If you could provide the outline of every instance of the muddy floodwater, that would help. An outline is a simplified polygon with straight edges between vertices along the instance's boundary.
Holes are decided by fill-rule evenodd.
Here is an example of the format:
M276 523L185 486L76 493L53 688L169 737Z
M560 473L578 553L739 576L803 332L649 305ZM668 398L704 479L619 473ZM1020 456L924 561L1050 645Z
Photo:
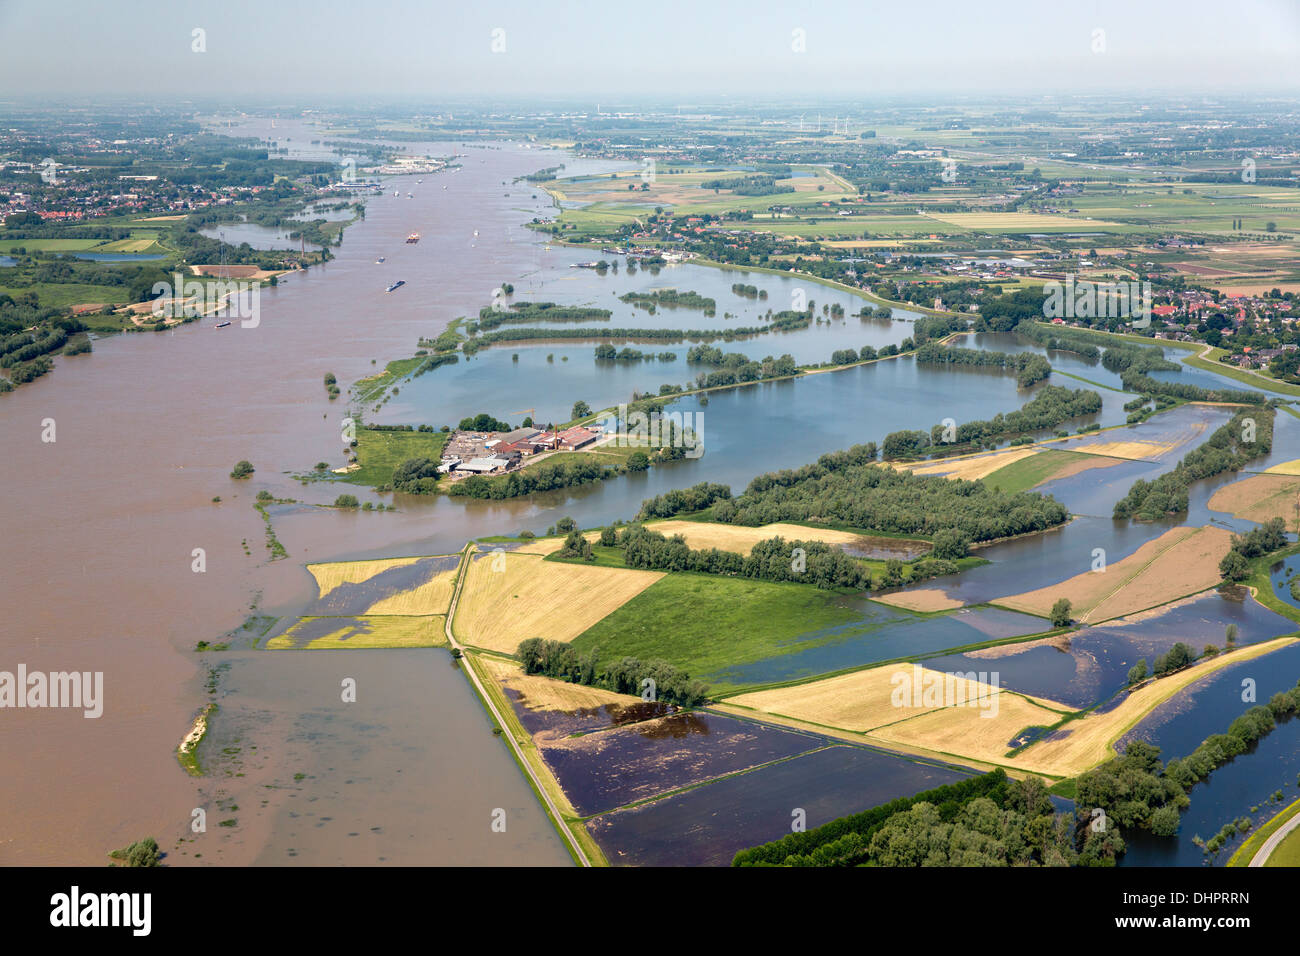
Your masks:
M224 819L236 819L229 843L198 838L181 846L182 860L192 860L195 851L218 863L253 852L256 864L422 864L434 859L466 865L566 865L572 862L558 834L522 778L506 743L492 734L490 719L444 649L257 652L233 657L217 698L222 716L200 748L199 758L210 775L202 789L214 831ZM343 680L355 681L356 702L342 701ZM496 818L504 819L504 831L492 829Z

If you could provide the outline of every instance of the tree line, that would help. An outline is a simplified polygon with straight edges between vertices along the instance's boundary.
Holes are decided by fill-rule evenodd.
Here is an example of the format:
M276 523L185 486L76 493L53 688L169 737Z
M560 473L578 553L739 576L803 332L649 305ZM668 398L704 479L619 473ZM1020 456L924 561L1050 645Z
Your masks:
M1237 471L1252 459L1268 454L1271 448L1275 410L1270 407L1241 410L1228 422L1215 431L1202 445L1188 453L1174 468L1151 481L1138 479L1113 507L1113 518L1121 519L1155 520L1167 514L1180 514L1188 510L1189 487L1192 482L1230 471Z
M604 688L617 693L641 696L653 688L653 696L649 699L690 707L707 701L707 686L700 681L692 679L687 672L663 660L640 660L629 656L603 665L597 659L596 649L582 656L568 643L540 638L529 638L519 644L516 653L526 674L537 674L574 683Z
M1012 353L963 348L926 343L916 350L916 360L919 364L934 365L964 365L997 367L1016 372L1018 388L1026 388L1045 379L1052 373L1052 367L1045 357L1030 352Z
M882 446L883 457L888 460L923 458L934 447L945 446L949 449L972 444L992 447L1002 438L1055 427L1071 419L1099 412L1102 406L1101 396L1094 391L1046 385L1020 409L1006 414L1000 413L990 420L979 420L958 424L950 435L943 424L934 425L929 434L918 430L904 430L887 435Z

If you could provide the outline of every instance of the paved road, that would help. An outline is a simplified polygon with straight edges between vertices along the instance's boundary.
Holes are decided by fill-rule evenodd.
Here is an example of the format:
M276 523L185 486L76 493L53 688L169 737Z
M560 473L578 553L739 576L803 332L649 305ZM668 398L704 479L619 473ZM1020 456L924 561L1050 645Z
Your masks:
M466 659L462 668L469 678L480 698L502 731L502 736L507 740L514 752L521 767L530 778L538 794L544 803L556 827L583 866L592 866L591 861L563 821L563 817L540 780L536 775L499 711L481 683L474 669ZM453 632L452 624L458 602L473 554L473 546L469 545L463 555L452 599L445 618L445 633L453 649L460 649L464 653Z
M1253 857L1248 865L1253 868L1263 866L1271 854L1287 835L1300 826L1300 813L1298 813L1285 824L1269 837Z

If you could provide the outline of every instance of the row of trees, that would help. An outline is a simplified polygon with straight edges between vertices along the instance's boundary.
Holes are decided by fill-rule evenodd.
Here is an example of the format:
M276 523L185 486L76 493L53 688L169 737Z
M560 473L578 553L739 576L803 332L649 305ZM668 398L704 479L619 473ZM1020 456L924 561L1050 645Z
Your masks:
M1010 781L1000 769L979 777L944 786L840 819L805 833L799 833L737 853L732 866L778 865L783 866L1023 866L1112 865L1125 848L1117 833L1100 833L1068 814L1057 814L1045 785L1038 777Z
M1258 392L1223 388L1209 389L1187 383L1165 381L1154 379L1133 368L1129 368L1121 372L1121 382L1124 389L1128 391L1156 395L1167 395L1189 401L1258 405L1265 405L1268 400L1266 396Z
M933 447L942 445L950 448L969 444L992 446L1004 438L1055 427L1071 419L1099 412L1102 406L1101 397L1095 391L1046 385L1020 409L1006 414L1000 413L989 420L979 420L963 423L950 430L941 424L933 426L929 434L916 430L904 430L887 435L882 446L884 458L888 460L923 458Z
M1243 410L1214 432L1202 445L1188 453L1174 468L1151 481L1138 479L1113 507L1113 517L1117 519L1137 518L1141 520L1155 520L1167 514L1180 514L1188 510L1189 487L1192 482L1239 469L1252 459L1268 454L1271 448L1275 410L1270 407Z
M652 312L656 305L702 309L707 317L714 315L716 310L716 301L710 297L703 296L693 291L680 292L674 289L662 289L649 292L630 292L619 297L620 301L649 308Z
M934 365L961 365L998 367L1016 372L1018 387L1025 388L1045 379L1052 373L1052 367L1045 357L1030 352L1012 353L945 346L927 342L916 350L916 360L919 364Z
M1219 569L1221 576L1226 580L1234 583L1244 580L1249 574L1249 560L1273 552L1285 546L1287 542L1284 518L1276 517L1240 536L1234 536L1228 552L1220 562Z
M670 537L635 524L624 528L618 537L618 545L623 548L625 564L633 568L670 571L692 571L742 577L759 580L805 583L824 589L847 588L866 590L871 586L870 571L838 548L819 541L786 540L779 536L758 542L747 556L717 549L691 549L681 534Z
M600 320L609 320L613 311L594 307L563 306L550 302L510 303L509 308L485 307L481 308L476 322L471 322L467 327L468 333L485 332L505 324L532 321L562 322Z
M675 489L643 501L641 508L637 516L638 520L673 517L679 514L698 512L710 507L717 502L731 498L731 490L729 486L718 483L702 482L685 489Z
M448 489L448 496L479 499L502 500L536 493L592 483L607 479L619 473L617 467L586 461L550 461L495 477L473 475L454 484Z
M516 653L526 674L538 674L583 685L600 687L619 693L637 695L649 695L649 699L686 706L695 706L707 701L707 686L676 666L661 660L642 660L628 657L602 665L598 660L595 648L585 655L580 655L569 643L530 637L519 644Z
M622 362L647 361L657 359L666 362L676 361L676 353L669 351L665 351L657 353L643 351L626 346L621 350L608 343L604 343L595 347L594 356L597 361L618 361Z

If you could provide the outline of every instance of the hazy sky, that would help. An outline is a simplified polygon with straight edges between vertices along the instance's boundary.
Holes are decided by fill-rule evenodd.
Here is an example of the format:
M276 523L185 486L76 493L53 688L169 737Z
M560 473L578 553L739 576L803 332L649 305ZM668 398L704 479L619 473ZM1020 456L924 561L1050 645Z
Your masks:
M1300 0L995 0L991 2L832 0L801 2L710 0L552 2L263 0L0 0L0 99L74 96L93 100L118 94L226 100L311 101L314 97L407 98L428 102L483 94L496 98L564 95L608 102L631 95L687 101L725 94L797 98L820 95L865 97L911 91L1213 90L1300 90ZM194 29L202 29L206 52L195 52Z

